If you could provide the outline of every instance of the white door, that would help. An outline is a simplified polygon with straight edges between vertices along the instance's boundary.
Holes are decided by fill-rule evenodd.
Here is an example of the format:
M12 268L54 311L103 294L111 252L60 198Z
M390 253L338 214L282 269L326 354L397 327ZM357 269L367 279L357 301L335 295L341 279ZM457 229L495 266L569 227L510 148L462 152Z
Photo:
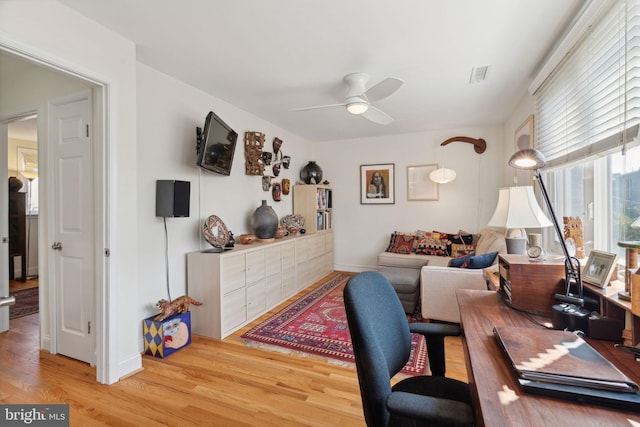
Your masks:
M9 277L8 260L9 256L8 239L8 185L0 185L0 199L3 207L0 212L0 298L9 295ZM8 150L8 129L6 123L0 123L0 176L4 177L8 177L8 158L7 154ZM4 307L0 307L0 333L7 331L9 328L9 306Z
M80 98L69 98L61 102L55 102L51 105L50 140L52 167L52 181L53 196L51 257L54 273L54 287L56 314L56 352L92 364L94 363L94 341L90 332L94 316L94 245L94 215L93 156L91 132L91 93L83 92Z

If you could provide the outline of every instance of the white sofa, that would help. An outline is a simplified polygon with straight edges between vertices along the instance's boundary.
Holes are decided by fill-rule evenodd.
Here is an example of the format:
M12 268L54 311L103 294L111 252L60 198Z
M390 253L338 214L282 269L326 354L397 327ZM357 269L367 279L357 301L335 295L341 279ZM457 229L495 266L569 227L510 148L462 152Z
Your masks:
M456 296L456 289L471 289L486 290L487 288L482 269L470 269L439 266L429 264L421 268L421 309L422 317L426 319L456 323L460 323L460 316ZM476 254L484 254L492 252L506 253L506 242L502 233L492 229L484 229L476 246ZM490 268L494 271L498 269L498 256Z
M400 254L388 252L382 252L377 257L379 271L389 267L398 268L420 269L420 296L422 317L426 319L457 323L461 322L455 293L457 289L487 289L482 269L469 269L448 267L452 257L443 256L408 254ZM506 243L502 232L491 229L483 229L476 243L476 254L483 254L493 252L506 253ZM492 267L497 269L497 256Z

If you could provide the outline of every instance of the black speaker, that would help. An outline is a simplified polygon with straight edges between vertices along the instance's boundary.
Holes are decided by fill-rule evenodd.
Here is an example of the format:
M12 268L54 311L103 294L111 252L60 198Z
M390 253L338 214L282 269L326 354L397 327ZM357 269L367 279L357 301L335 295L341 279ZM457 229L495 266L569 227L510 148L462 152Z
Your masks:
M189 217L190 193L190 181L156 180L156 216L165 217Z

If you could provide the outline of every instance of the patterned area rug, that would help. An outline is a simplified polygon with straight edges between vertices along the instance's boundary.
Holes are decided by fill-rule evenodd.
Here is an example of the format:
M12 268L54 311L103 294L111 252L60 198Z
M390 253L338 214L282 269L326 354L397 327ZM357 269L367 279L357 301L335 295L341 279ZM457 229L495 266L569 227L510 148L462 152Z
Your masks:
M240 337L245 343L274 350L314 355L352 364L354 359L343 300L343 289L351 275L345 274L338 274L311 292L260 324L251 329ZM412 348L410 360L400 373L406 375L425 375L428 365L428 360L424 336L412 334Z
M39 311L39 289L37 286L32 288L14 291L9 294L15 296L16 302L15 304L9 307L9 315L10 319L18 318L36 313Z

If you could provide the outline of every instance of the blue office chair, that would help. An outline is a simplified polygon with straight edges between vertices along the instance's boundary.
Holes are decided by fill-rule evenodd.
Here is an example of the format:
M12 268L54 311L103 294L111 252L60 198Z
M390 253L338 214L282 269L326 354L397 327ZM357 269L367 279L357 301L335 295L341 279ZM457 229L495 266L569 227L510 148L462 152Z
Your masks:
M396 293L386 278L377 272L365 272L352 276L344 290L344 300L355 359L365 419L367 426L472 426L474 421L468 384L451 378L445 378L444 335L460 335L460 328L456 325L428 323L409 323ZM425 335L432 375L411 377L402 380L391 388L390 379L402 369L409 359L411 344L410 331Z

